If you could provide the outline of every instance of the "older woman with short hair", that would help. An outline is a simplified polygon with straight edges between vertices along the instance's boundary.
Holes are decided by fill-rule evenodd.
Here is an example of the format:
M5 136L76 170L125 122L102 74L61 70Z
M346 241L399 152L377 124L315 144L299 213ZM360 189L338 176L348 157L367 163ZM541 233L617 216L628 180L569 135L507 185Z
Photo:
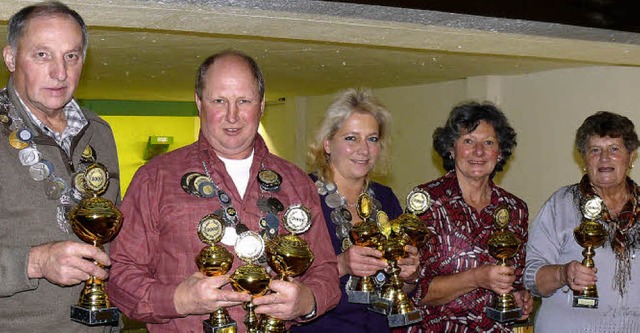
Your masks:
M489 240L498 230L494 224L494 216L504 208L508 212L507 227L523 245L527 240L528 209L526 204L519 198L494 184L493 178L497 171L501 170L511 155L516 143L516 134L505 116L494 104L470 102L453 107L444 126L436 129L433 135L433 146L442 159L447 173L442 177L416 187L428 194L432 201L431 207L420 217L434 234L422 250L420 276L414 299L421 307L423 320L420 326L412 328L410 332L511 332L512 322L496 322L485 313L486 307L492 306L497 294L507 294L513 291L515 302L522 310L520 319L526 319L534 306L532 300L520 281L524 265L524 249L520 248L511 260L513 267L500 266L489 252Z
M542 304L536 317L535 332L640 332L640 284L631 279L640 277L640 266L636 261L635 251L640 245L640 187L628 177L628 171L632 168L639 142L634 125L628 118L614 113L601 111L585 119L576 134L575 147L582 159L585 173L579 183L563 187L556 191L544 205L531 225L527 254L527 264L524 281L532 293L542 297ZM593 258L596 269L581 264L583 248L575 241L574 229L579 226L584 217L583 206L593 199L603 202L594 219L608 231L604 248L596 250L597 255ZM595 283L599 296L597 308L573 307L573 291L581 291Z

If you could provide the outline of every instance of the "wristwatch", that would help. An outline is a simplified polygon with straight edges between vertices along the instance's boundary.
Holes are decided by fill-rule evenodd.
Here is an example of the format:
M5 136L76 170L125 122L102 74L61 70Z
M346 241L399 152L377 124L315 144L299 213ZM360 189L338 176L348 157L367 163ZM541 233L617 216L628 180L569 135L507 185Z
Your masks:
M316 317L317 313L317 310L315 301L314 300L313 308L311 312L305 315L298 317L303 321L307 321L312 319Z

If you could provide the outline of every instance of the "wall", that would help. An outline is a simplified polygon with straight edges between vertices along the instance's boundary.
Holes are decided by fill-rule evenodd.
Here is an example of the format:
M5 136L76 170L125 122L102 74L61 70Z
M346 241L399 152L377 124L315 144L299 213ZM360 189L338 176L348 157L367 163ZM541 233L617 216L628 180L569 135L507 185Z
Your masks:
M388 106L394 117L391 174L378 179L392 187L402 203L406 194L415 185L438 177L443 174L440 158L433 152L431 136L434 129L444 123L452 106L462 101L472 99L491 100L501 107L518 133L518 145L505 170L496 177L496 183L524 199L529 205L532 219L546 199L560 186L577 182L581 176L581 168L572 148L575 132L585 118L599 110L613 111L629 117L636 125L640 127L640 95L636 91L640 84L640 69L627 67L587 67L575 69L555 70L524 75L479 77L427 85L380 89L373 91ZM307 113L305 127L307 142L333 96L306 97L302 106ZM631 173L632 178L638 180L638 172L635 168Z

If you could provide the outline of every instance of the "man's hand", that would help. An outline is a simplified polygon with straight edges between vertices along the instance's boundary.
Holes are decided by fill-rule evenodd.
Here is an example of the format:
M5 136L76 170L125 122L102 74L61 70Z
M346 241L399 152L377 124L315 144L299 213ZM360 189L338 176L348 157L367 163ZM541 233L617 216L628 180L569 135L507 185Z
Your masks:
M174 293L174 304L176 311L182 315L203 314L210 313L222 307L227 307L236 306L251 300L251 296L246 293L219 289L229 282L229 274L213 277L207 277L199 271L190 276L180 284Z
M270 284L271 294L253 299L253 303L256 307L255 314L266 314L275 318L286 320L291 320L308 314L312 312L315 304L315 299L311 290L303 284L297 281L290 282L279 280L272 280Z
M87 244L69 241L49 243L33 247L29 252L28 259L28 271L27 273L29 278L43 278L57 285L66 286L74 285L86 280L91 276L101 279L106 279L108 275L107 271L101 267L111 265L108 255L96 247Z
M534 303L533 298L528 290L521 290L513 292L513 295L517 306L522 309L522 317L518 320L526 320L529 316L533 310Z

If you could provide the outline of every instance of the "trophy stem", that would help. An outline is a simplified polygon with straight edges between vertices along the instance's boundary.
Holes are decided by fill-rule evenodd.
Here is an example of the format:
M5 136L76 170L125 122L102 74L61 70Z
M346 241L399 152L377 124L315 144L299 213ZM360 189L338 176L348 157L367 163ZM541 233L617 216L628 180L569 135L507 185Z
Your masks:
M583 265L589 268L591 268L595 267L595 263L593 259L594 255L595 257L595 252L592 246L587 246L582 252L582 254L584 258L582 262Z
M248 333L258 333L261 331L259 331L257 326L259 321L255 313L255 306L251 303L253 302L249 302L245 303L244 308L246 310L246 314L243 323L244 323Z
M285 333L285 328L284 322L280 319L270 316L264 316L261 317L259 328L260 333ZM282 274L278 274L276 277L277 280L281 280L286 281L288 277L285 271Z
M215 311L210 315L210 319L209 321L213 327L221 327L231 323L231 319L228 313L225 308L219 308L219 309Z
M87 281L86 279L84 288L81 293L80 299L78 305L85 308L93 310L110 307L110 302L106 293L104 287L103 281L93 276L91 276Z
M366 277L361 277L357 285L356 286L356 291L369 292L374 292L375 290L375 285L372 280L372 276L364 276Z
M574 291L574 295L580 297L585 298L589 298L598 299L598 294L596 284L585 287L582 291ZM595 267L595 264L593 258L595 254L594 248L591 246L587 246L582 252L584 258L582 262L583 265L589 268Z

